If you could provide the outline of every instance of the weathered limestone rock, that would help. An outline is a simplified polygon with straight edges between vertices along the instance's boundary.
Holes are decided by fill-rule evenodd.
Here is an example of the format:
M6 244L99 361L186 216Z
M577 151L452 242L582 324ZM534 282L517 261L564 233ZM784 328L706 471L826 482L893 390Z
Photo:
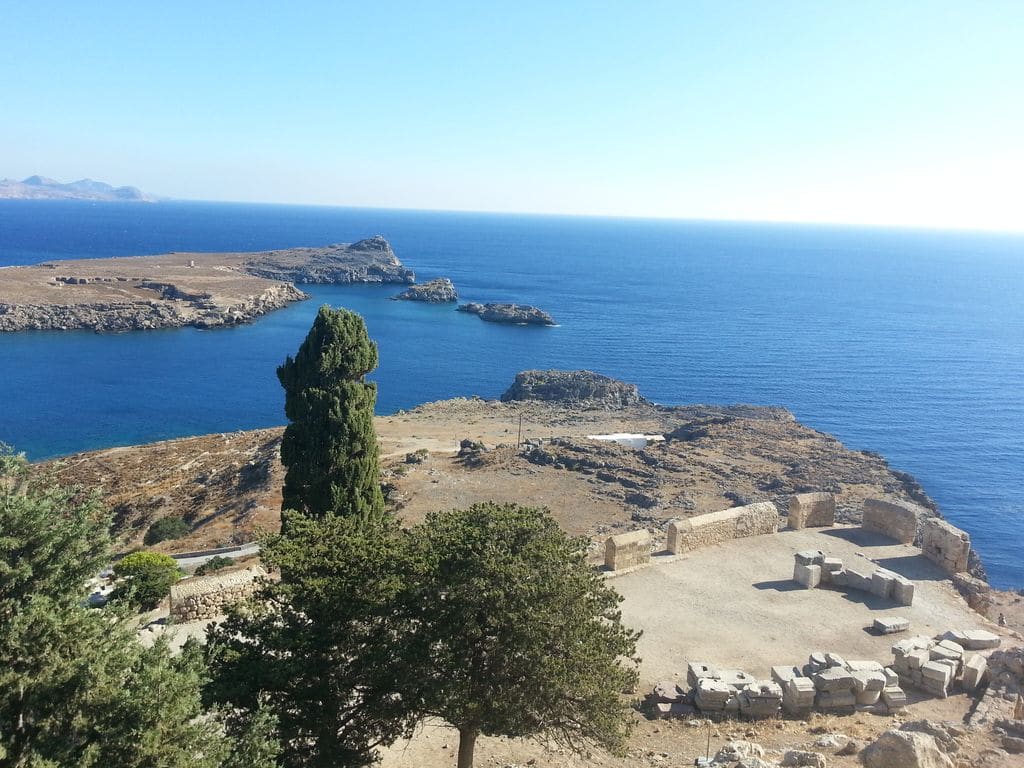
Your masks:
M901 606L908 606L912 605L914 597L915 589L913 582L897 574L892 586L892 599Z
M482 304L471 302L457 306L458 311L475 314L483 320L490 322L520 325L540 325L547 326L556 325L555 321L550 314L534 306L509 303L494 303Z
M964 630L951 630L944 636L967 650L983 650L995 648L999 646L1001 642L1001 638L996 634L984 630L970 629Z
M896 685L890 685L883 689L881 696L881 700L890 714L905 708L908 702L906 694L900 686Z
M825 553L819 550L804 550L794 554L795 562L802 565L822 565L826 558Z
M783 707L787 714L798 716L808 713L814 706L816 691L814 681L807 677L793 677L783 687Z
M172 586L170 594L170 615L175 621L188 622L210 619L222 615L230 605L243 600L252 595L259 586L259 580L267 575L259 566L229 573L184 579Z
M651 551L651 537L649 532L645 530L639 530L628 533L618 534L610 537L606 540L605 567L613 571L645 564L650 561Z
M777 533L779 517L774 504L770 502L760 502L751 505L736 507L712 513L672 521L667 528L667 545L670 552L679 554L733 539L757 535Z
M917 530L918 520L928 515L927 510L908 502L896 502L878 499L866 499L863 506L862 527L866 530L878 532L905 544L913 543Z
M890 571L880 568L873 573L871 577L871 593L879 597L886 599L890 599L893 592L893 587L896 579L896 575Z
M780 765L786 768L790 767L801 768L805 767L810 768L826 768L827 764L825 756L817 752L800 750L786 750Z
M686 697L686 693L678 684L673 681L662 681L655 686L653 690L652 697L657 703L682 703Z
M991 586L983 580L967 573L955 573L952 577L954 586L965 599L970 607L983 615L987 613L992 603Z
M793 495L789 503L788 526L793 529L801 529L807 527L825 527L834 525L835 519L835 496L830 493L818 492Z
M422 284L411 286L404 291L391 298L397 300L417 301L431 303L450 303L458 300L458 294L450 278L438 278Z
M891 634L908 631L910 627L910 622L906 618L895 616L878 617L873 621L873 626L875 630L882 634Z
M800 676L800 672L798 668L793 666L780 665L782 666L772 666L770 671L772 680L782 687L792 679Z
M808 589L814 589L820 585L822 577L821 565L802 565L797 562L794 566L794 572L793 579L795 581Z
M969 693L977 689L983 680L987 671L987 662L985 658L979 654L975 654L964 663L961 683L964 690Z
M924 520L922 524L922 553L950 574L967 571L970 552L970 538L967 533L938 518L931 517Z
M624 382L587 370L554 370L528 370L517 373L513 383L501 396L502 402L526 401L544 401L575 405L585 408L602 409L621 409L648 403L640 394L636 385Z
M940 749L933 736L923 733L891 730L884 733L861 753L861 760L866 768L941 768L953 768L953 763Z
M696 688L700 680L705 679L717 680L719 676L717 669L713 666L704 662L694 661L687 664L687 683L692 688Z

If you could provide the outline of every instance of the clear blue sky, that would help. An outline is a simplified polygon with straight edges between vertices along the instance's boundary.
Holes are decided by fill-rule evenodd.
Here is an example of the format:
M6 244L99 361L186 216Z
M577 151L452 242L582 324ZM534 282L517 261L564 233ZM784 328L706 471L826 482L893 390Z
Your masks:
M1024 1L948 2L682 2L231 2L101 3L0 0L0 178L39 173L67 181L87 176L180 198L370 206L1024 229Z

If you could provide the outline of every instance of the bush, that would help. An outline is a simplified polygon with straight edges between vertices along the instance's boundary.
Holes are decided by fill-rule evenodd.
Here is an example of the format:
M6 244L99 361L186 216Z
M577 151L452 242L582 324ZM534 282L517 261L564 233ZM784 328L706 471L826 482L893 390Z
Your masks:
M154 608L169 594L170 588L181 576L181 572L175 560L168 555L154 552L136 552L126 556L114 566L114 575L123 582L114 593L114 599L123 599L146 610Z
M236 560L227 556L216 555L209 560L199 566L195 571L195 576L201 576L213 573L234 564Z
M186 522L180 517L167 517L158 520L150 526L145 535L144 542L147 545L153 545L163 541L177 539L181 538L189 532L189 528Z

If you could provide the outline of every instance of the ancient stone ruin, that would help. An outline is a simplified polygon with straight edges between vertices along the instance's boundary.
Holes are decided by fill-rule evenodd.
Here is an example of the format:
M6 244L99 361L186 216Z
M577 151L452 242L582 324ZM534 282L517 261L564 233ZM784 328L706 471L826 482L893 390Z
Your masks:
M829 527L834 525L836 507L834 495L830 493L818 492L814 493L795 494L791 499L789 505L788 526L793 529L800 529L808 527Z
M720 511L672 521L667 528L667 548L673 554L679 554L733 539L765 534L773 534L777 532L779 523L779 515L773 502L760 502L751 505L736 507Z
M899 641L891 648L895 658L891 667L898 675L903 686L919 689L934 697L945 698L956 689L971 693L979 687L987 671L987 659L977 652L969 655L968 651L979 651L997 647L1000 642L999 636L982 630L949 631L938 638L919 636Z
M890 714L903 710L907 703L906 687L912 687L932 696L944 698L956 689L971 693L980 686L987 674L986 657L979 652L999 645L999 636L982 630L952 630L936 638L916 637L898 642L892 647L894 662L889 668L874 660L847 660L835 653L813 652L803 667L785 665L771 667L771 680L760 680L742 670L720 669L707 662L691 662L687 665L686 688L673 681L660 682L646 698L643 708L649 716L659 718L686 716L698 712L711 717L741 717L754 720L778 716L805 717L813 711L838 714L851 714L857 711ZM1016 695L1024 671L1023 656L1019 651L1007 665L999 654L992 654L993 661L998 660L1003 680L1012 679L1010 686Z
M875 532L905 544L912 544L917 534L918 520L928 516L928 511L921 507L908 502L873 499L866 499L863 506L862 529Z
M971 547L969 534L938 518L930 517L922 521L922 538L921 547L924 555L948 573L953 574L967 571Z
M187 622L211 619L224 614L228 606L251 596L259 586L259 580L268 574L260 567L256 567L220 574L185 579L172 586L170 596L170 617L176 621Z
M864 573L851 568L846 568L841 559L827 557L824 552L813 550L798 552L795 557L793 580L809 589L825 586L843 589L862 591L882 598L891 600L902 606L912 606L915 588L913 582L900 575L886 569L879 568L870 573Z
M606 540L605 555L605 566L608 570L617 571L650 563L652 542L650 533L645 530L638 530L629 533L619 534L610 537Z

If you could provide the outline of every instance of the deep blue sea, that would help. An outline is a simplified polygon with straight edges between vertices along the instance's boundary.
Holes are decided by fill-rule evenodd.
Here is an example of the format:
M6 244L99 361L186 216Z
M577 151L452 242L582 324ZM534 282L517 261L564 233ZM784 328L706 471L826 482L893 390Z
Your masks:
M397 287L306 287L314 298L239 328L210 331L187 329L107 335L84 332L36 332L0 335L0 439L38 459L89 449L284 423L275 367L300 344L321 302L361 312L380 348L378 412L387 413L426 401L462 395L499 396L519 370L530 368L587 368L637 383L648 398L664 404L740 402L786 406L806 425L835 434L850 448L879 451L897 468L914 474L950 520L969 531L995 585L1024 588L1024 236L804 226L527 216L199 203L119 204L0 201L0 266L53 259L151 254L173 251L244 251L352 241L382 233L420 280L451 276L464 300L529 302L550 311L561 325L554 328L506 327L443 307L387 300Z

